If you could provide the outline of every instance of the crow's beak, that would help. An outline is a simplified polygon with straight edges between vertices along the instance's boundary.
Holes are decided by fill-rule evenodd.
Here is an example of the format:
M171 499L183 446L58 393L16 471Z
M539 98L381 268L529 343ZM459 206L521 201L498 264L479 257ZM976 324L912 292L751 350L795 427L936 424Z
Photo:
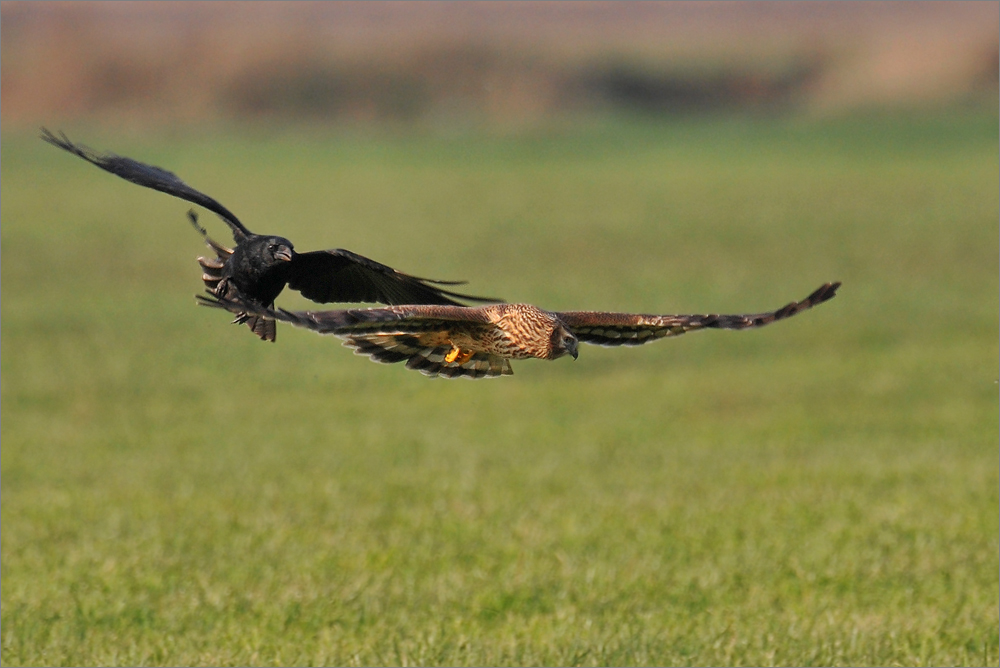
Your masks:
M274 257L280 260L287 261L291 261L293 256L291 250L283 247L274 252Z

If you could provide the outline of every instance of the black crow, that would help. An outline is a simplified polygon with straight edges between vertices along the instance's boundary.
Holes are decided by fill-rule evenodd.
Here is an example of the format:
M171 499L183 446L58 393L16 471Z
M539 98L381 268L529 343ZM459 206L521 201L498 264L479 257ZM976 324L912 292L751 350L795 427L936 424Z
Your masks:
M198 258L205 271L203 279L217 297L250 300L264 308L271 307L286 285L311 300L320 303L343 302L375 302L390 305L418 304L433 305L463 305L455 299L495 303L500 300L457 293L436 286L461 284L461 281L443 281L421 278L398 272L390 267L344 249L336 249L297 253L289 240L280 236L258 235L249 231L233 213L212 198L188 186L172 172L112 153L99 154L84 146L72 143L62 132L59 137L42 127L42 139L132 183L166 193L204 207L220 216L231 228L236 245L232 250L209 239L192 211L188 216L218 257L212 259ZM275 341L274 321L241 313L235 322L245 322L261 339Z

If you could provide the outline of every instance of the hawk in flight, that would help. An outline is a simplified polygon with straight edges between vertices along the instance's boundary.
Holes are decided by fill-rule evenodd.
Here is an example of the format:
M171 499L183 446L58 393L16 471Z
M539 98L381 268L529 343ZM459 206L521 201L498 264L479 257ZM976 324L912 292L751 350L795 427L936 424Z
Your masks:
M112 154L99 154L84 146L72 143L63 133L58 136L43 128L42 139L132 183L168 194L201 206L217 214L231 229L236 245L232 250L210 239L205 229L199 226L193 212L189 213L192 222L215 253L215 258L198 258L205 271L204 280L214 295L222 299L242 299L273 307L274 301L286 285L311 300L319 303L372 302L387 304L427 304L460 306L458 299L479 302L496 302L500 300L457 293L438 286L461 285L462 281L443 281L421 278L399 272L390 267L344 249L336 249L297 253L288 238L254 234L231 212L214 199L190 187L172 172L125 157ZM239 322L244 322L263 340L275 341L275 320L260 317L247 312L238 317Z
M556 359L566 355L577 358L579 342L605 346L635 346L698 329L745 329L759 327L790 317L834 297L840 282L824 284L803 300L770 312L741 315L647 315L605 312L551 312L526 304L496 304L471 307L432 305L409 305L380 308L319 311L297 311L277 310L235 300L198 297L202 304L271 320L279 320L320 333L338 336L358 354L369 356L375 361L385 363L406 362L406 367L430 376L481 378L513 374L510 359Z

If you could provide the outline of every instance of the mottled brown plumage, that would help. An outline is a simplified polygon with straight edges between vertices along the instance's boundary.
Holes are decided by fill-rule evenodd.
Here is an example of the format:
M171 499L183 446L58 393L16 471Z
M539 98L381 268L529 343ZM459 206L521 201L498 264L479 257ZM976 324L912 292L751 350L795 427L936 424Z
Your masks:
M602 346L637 345L699 329L743 329L759 327L792 316L834 297L840 282L824 284L803 300L770 312L742 315L650 315L602 312L549 312L527 304L497 304L474 307L427 305L392 306L384 308L317 311L293 311L268 309L234 300L200 297L201 303L268 320L279 320L323 334L336 335L361 354L383 363L406 362L407 368L416 369L429 376L480 378L512 374L510 359L555 359L567 355L577 358L579 341Z

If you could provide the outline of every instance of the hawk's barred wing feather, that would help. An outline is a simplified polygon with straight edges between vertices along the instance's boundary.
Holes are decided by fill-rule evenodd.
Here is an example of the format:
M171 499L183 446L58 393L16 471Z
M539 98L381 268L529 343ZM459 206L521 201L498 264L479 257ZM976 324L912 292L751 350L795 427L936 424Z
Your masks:
M794 315L834 297L841 283L825 283L802 301L790 303L778 310L758 314L726 315L711 314L703 315L649 315L597 312L558 312L558 316L582 342L603 346L640 345L665 337L676 336L692 330L705 328L732 329L736 330L763 326Z
M313 311L290 311L283 309L265 309L259 314L280 320L324 334L345 335L354 335L390 329L407 334L418 334L436 331L457 325L468 327L488 327L491 321L482 311L474 307L443 305L403 305L378 308Z
M74 154L100 168L135 184L162 192L199 205L219 215L230 227L237 242L251 235L250 231L243 225L235 215L217 201L189 186L173 173L167 170L111 153L100 154L85 146L73 143L65 134L55 135L47 129L41 128L41 138L51 144Z
M447 356L451 350L451 346L441 346L431 347L421 342L420 338L410 334L398 333L373 333L344 336L344 345L355 349L355 354L368 356L374 361L387 364L405 361L407 368L419 371L429 377L440 376L449 378L464 377L472 379L484 377L493 377L513 374L509 360L483 352L476 352L467 360L461 363L445 361Z
M272 323L279 320L326 335L334 335L343 339L344 345L354 349L356 354L368 356L374 361L382 363L406 362L406 367L430 376L478 378L513 374L509 360L481 351L475 352L466 358L448 361L447 357L453 348L448 335L455 330L474 335L492 327L492 322L480 308L446 305L391 306L382 308L316 311L290 311L283 309L263 308L240 299L232 300L209 294L213 297L197 296L200 303L238 313L251 313Z
M475 352L467 359L448 361L447 357L453 348L449 335L458 331L474 336L493 326L481 309L453 306L419 305L337 311L316 311L294 312L280 310L274 314L277 318L323 334L333 334L342 338L345 346L353 348L356 354L368 356L375 361L383 363L406 362L406 367L430 376L478 378L513 374L509 360L481 351Z

